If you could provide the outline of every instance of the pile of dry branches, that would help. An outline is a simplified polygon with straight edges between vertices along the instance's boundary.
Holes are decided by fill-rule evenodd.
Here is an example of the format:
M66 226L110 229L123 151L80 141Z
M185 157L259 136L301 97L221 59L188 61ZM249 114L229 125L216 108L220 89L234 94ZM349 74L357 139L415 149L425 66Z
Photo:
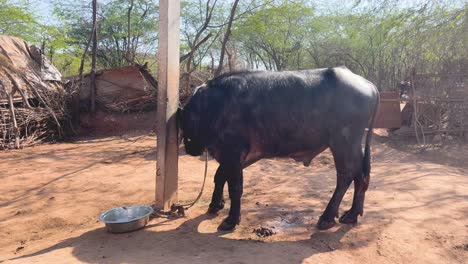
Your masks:
M210 79L214 77L213 76L210 72L206 71L194 71L189 74L187 72L183 72L181 75L179 87L179 100L183 106L184 106L193 94L195 88L205 83ZM186 77L190 74L189 78Z
M15 37L5 36L0 36L0 150L5 149L20 148L32 145L45 140L53 140L62 135L61 121L65 119L66 94L64 90L60 72L44 57L40 49L27 43L23 40Z
M65 117L65 93L59 88L55 91L43 86L28 83L27 87L19 87L15 81L12 81L14 87L10 92L0 81L0 150L5 149L20 148L33 145L47 140L48 141L58 139L62 134L62 129L61 122ZM53 86L61 86L61 83L52 83ZM15 94L21 94L21 98L15 98Z

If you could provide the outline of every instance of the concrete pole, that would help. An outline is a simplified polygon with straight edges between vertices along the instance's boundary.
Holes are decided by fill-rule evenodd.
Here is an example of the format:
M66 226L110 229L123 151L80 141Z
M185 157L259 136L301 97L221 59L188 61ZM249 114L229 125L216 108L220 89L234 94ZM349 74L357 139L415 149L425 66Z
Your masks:
M159 73L158 87L157 110L157 159L156 182L156 199L155 208L161 210L169 210L171 205L177 201L178 177L178 142L177 133L176 116L179 100L179 55L180 7L180 0L159 0L159 32L158 51Z

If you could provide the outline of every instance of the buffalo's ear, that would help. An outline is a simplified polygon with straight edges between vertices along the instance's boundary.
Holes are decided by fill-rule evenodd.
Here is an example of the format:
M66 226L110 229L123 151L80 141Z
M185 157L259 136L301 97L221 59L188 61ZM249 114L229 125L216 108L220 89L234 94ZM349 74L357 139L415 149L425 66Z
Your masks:
M176 113L176 118L178 127L181 128L182 122L183 112L183 108L179 106Z
M178 145L182 144L181 143L183 138L182 123L183 109L182 107L178 107L176 114L176 123L177 127Z

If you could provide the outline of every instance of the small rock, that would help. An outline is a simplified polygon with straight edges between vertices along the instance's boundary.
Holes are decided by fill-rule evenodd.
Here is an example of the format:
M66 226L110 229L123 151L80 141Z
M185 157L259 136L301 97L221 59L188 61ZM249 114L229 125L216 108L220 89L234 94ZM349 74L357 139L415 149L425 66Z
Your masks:
M463 244L465 245L459 245L454 247L454 249L468 251L468 244Z
M277 233L270 228L268 227L259 227L261 228L254 229L253 232L254 233L258 236L261 237L266 237L271 236Z
M15 254L24 249L24 246L19 246L21 247L17 247L15 251Z

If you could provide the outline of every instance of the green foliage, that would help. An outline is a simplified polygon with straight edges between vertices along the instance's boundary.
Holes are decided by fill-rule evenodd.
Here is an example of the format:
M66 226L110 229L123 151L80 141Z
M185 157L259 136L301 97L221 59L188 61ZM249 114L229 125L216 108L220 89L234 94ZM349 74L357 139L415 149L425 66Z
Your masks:
M278 70L326 67L345 65L352 70L367 77L382 89L391 89L408 76L413 69L419 72L466 72L468 26L466 1L458 0L429 1L383 0L349 1L334 0L314 6L315 1L295 0L241 0L235 18L230 39L227 45L229 66L234 65L233 60L241 61L250 68ZM17 36L39 46L65 76L77 74L83 52L91 33L91 1L52 0L55 11L51 21L42 21L32 10L31 2L27 0L0 0L0 34ZM98 68L110 68L128 65L132 61L142 64L148 62L151 70L155 70L158 27L157 23L158 11L157 0L133 0L134 5L130 13L130 36L128 30L128 13L132 0L98 0L99 39ZM194 47L196 37L206 20L206 10L213 8L211 20L205 29L201 31L198 41L209 35L209 39L197 49L190 63L199 69L207 66L216 67L227 20L233 1L212 1L183 0L181 14L181 54L185 54ZM85 61L85 72L89 67L89 55Z
M114 1L100 1L98 7L98 66L101 68L113 68L120 67L131 64L132 59L139 63L144 63L151 56L155 54L157 34L157 20L158 8L153 0L135 0L130 14L130 38L128 38L128 16L127 16L131 1L127 0L116 0ZM71 41L69 43L76 44L82 51L85 47L92 31L91 10L89 3L77 3L73 4L61 1L55 3L56 6L55 13L60 19L62 23L70 27L69 33Z
M463 62L466 57L466 50L463 46L465 42L462 24L466 22L466 8L462 7L456 8L441 6L435 6L431 8L410 8L391 11L387 11L380 16L372 12L365 12L354 14L341 14L337 16L330 16L326 19L337 29L328 36L320 41L312 41L309 49L314 56L319 57L317 66L326 66L340 64L345 64L350 68L372 80L383 89L388 89L396 86L399 81L409 77L409 73L414 69L419 72L463 72ZM309 37L313 40L314 36Z
M38 36L38 30L40 27L35 18L33 13L30 10L27 1L18 1L0 0L0 34L5 35L9 35L19 37L24 39L28 41L33 41L37 40Z
M193 55L191 63L192 66L199 66L204 62L208 61L209 54L219 53L221 42L221 38L220 34L222 30L222 26L226 21L229 14L230 3L226 3L226 1L203 1L206 3L192 0L181 1L181 45L180 49L182 54L186 54L201 40L209 35L209 39L199 47ZM188 63L187 59L184 63Z
M279 5L273 5L267 4L246 18L241 23L237 23L236 27L233 32L233 37L237 38L241 41L244 48L250 51L260 58L268 69L282 70L297 64L297 60L302 48L304 37L310 32L309 23L309 19L313 14L313 9L298 2L285 1Z
M245 53L244 58L252 66L269 69L293 69L326 67L345 65L352 70L367 77L383 89L391 89L408 76L413 69L419 72L466 72L467 39L466 3L454 1L420 1L413 5L400 0L382 1L361 1L348 7L334 7L330 10L314 10L303 1L282 1L278 0L254 12L241 23L237 23L234 37Z
M59 69L63 76L73 76L78 75L81 62L81 58L79 55L72 52L59 52L54 56L53 61L54 65ZM89 72L91 68L89 59L87 60L84 66L84 73Z

